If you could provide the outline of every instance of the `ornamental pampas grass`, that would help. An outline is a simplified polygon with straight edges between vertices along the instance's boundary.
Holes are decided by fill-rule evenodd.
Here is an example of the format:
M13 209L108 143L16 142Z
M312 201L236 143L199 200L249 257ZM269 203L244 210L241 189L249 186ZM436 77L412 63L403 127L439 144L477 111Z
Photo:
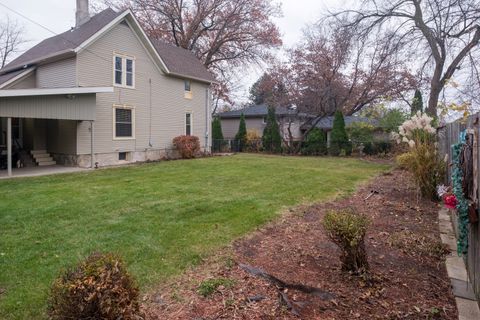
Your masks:
M436 188L439 183L443 181L446 167L446 162L438 156L436 145L436 130L432 124L433 119L426 114L419 112L410 119L406 121L399 127L398 134L396 133L391 137L399 143L406 143L409 147L411 156L408 157L408 163L405 164L409 171L411 171L417 186L422 196L428 198L433 199L437 199L437 192Z

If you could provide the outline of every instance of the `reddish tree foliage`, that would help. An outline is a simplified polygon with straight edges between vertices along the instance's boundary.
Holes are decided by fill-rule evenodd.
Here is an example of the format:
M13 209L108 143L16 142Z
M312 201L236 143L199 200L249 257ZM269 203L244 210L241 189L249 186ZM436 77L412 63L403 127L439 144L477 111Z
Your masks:
M273 4L271 0L104 0L108 5L120 8L128 7L132 9L151 38L162 39L193 52L216 77L222 84L216 90L219 96L228 95L228 89L233 70L248 64L266 61L271 57L270 49L278 47L282 44L279 31L272 18L280 15L280 8Z
M289 62L272 67L269 71L268 81L262 81L262 88L271 94L263 94L271 99L270 104L277 106L296 105L297 113L312 115L313 117L304 117L309 123L308 128L313 128L323 117L331 115L337 110L341 110L345 115L351 115L367 107L386 100L401 100L406 92L413 91L417 86L414 76L409 72L404 63L397 55L396 43L389 37L377 38L373 41L362 41L354 36L348 29L342 28L336 25L320 25L312 27L298 46L291 50ZM304 136L308 135L309 129L305 131Z
M370 42L361 41L346 29L339 28L335 25L330 28L321 27L313 28L300 45L291 52L290 67L287 75L288 83L291 87L289 91L293 94L292 99L300 110L316 115L332 115L336 110L340 110L347 115L352 115L367 106L375 104L381 101L401 99L404 92L414 89L416 85L414 76L409 73L407 68L403 62L396 54L396 45L390 37L377 38Z

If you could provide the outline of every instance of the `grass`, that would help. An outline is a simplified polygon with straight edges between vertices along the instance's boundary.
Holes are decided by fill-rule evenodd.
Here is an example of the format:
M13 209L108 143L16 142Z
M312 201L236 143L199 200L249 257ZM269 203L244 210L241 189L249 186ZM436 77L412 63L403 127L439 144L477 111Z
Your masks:
M232 157L220 157L183 161L165 162L62 175L0 181L0 293L0 319L45 319L45 308L50 285L61 270L94 251L111 251L123 257L144 291L167 278L179 274L188 267L200 263L202 258L275 217L284 207L327 199L354 191L357 184L379 173L388 167L352 159L282 157L254 155L239 155Z
M223 278L218 278L216 279L208 279L201 282L198 288L198 293L203 296L207 297L216 292L219 287L222 286L226 288L231 288L235 284L234 280Z

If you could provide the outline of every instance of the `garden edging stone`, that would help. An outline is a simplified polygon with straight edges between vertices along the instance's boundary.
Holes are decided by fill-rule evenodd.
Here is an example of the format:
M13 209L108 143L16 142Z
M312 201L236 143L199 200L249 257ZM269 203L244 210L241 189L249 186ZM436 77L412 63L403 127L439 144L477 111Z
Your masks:
M480 319L480 310L478 302L475 297L468 275L463 258L457 255L457 248L453 224L449 211L446 209L441 209L439 212L439 226L442 242L448 246L450 253L445 262L446 264L447 272L451 282L452 291L455 297L458 311L459 320L476 320Z

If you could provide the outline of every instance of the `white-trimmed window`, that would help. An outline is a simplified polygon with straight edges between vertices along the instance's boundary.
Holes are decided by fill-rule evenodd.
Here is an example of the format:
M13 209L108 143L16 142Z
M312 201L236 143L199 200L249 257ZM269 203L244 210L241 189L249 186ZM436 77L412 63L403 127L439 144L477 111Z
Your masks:
M114 85L119 87L134 88L135 86L135 59L132 57L116 54L114 54L113 66L114 74Z
M187 99L191 100L193 96L193 94L191 85L191 81L189 80L184 80L184 95L185 99Z
M191 92L191 82L188 80L184 80L184 90L187 92Z
M192 125L192 114L191 112L187 112L185 115L185 135L188 136L192 135L193 128Z
M113 108L113 137L115 140L130 139L135 139L135 108L128 106L123 106L115 105Z

